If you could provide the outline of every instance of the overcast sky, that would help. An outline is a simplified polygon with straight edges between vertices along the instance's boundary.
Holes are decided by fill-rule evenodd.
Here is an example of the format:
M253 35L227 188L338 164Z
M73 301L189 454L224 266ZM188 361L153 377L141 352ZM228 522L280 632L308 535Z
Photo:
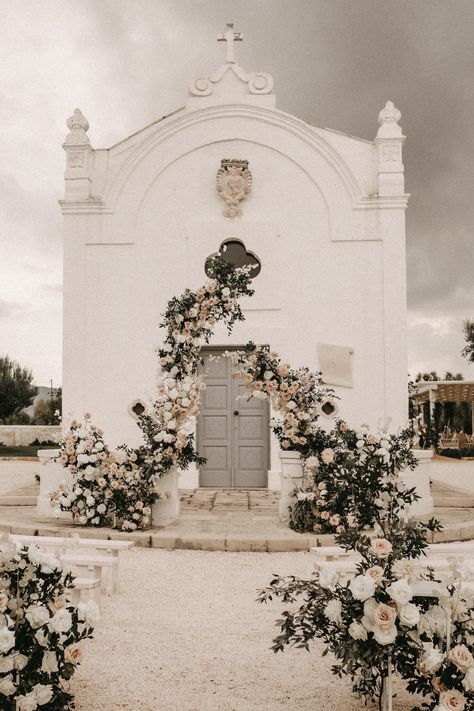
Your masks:
M264 71L274 75L278 108L315 123L368 139L375 137L378 112L390 98L402 113L401 125L407 137L404 149L406 186L411 195L407 215L409 335L409 369L413 375L419 370L462 371L467 378L474 379L474 367L461 358L463 318L474 317L474 184L472 163L474 155L474 0L0 0L1 35L0 68L2 159L0 166L0 350L32 368L37 384L61 383L62 219L57 202L62 197L65 156L62 146L67 130L65 121L78 106L90 122L89 136L94 148L106 148L184 104L189 78L213 71L224 59L224 46L214 40L230 21L245 38L237 47L237 59L247 71Z

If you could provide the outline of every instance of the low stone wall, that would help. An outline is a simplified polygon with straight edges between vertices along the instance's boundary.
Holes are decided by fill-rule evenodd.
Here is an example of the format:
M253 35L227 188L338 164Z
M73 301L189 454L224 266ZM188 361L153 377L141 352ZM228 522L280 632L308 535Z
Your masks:
M32 425L0 425L0 442L8 446L27 446L35 440L44 441L58 441L61 434L61 427L56 425L54 426Z

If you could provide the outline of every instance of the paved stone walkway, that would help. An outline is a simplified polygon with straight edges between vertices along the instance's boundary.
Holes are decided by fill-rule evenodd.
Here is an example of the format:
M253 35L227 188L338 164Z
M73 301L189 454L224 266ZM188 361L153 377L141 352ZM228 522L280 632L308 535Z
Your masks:
M171 549L180 548L227 551L291 551L306 550L317 545L332 545L333 536L295 533L278 519L279 492L262 489L201 489L181 491L181 509L179 519L165 527L154 527L146 531L130 534L107 529L80 529L81 536L117 539L131 539L141 546ZM474 463L446 462L446 458L439 458L436 463L436 476L432 486L435 507L434 514L443 524L444 530L434 536L434 541L448 541L474 539ZM30 478L18 476L16 471L13 479L0 481L0 531L37 535L70 535L79 531L68 520L42 517L37 516L35 506L38 489L30 472Z

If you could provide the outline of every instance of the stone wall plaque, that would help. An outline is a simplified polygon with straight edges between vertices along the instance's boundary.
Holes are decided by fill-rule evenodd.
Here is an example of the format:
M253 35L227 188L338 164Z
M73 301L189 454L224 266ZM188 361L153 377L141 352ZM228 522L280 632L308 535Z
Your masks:
M241 215L241 210L239 204L251 191L252 181L252 175L248 168L248 161L236 159L223 159L221 162L221 167L218 171L216 189L225 201L227 205L224 211L225 216L232 219Z
M353 349L350 347L339 346L319 343L317 346L319 363L319 368L322 372L322 379L325 384L353 388L353 368L352 363Z

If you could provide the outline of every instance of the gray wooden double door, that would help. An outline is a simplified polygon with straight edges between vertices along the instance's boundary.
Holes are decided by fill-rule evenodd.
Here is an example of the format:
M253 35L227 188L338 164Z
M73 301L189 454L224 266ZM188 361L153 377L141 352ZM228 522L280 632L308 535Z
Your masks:
M266 487L269 455L269 406L266 400L240 398L237 396L245 395L245 388L242 382L231 377L232 367L229 359L221 355L223 350L208 350L203 351L203 356L206 387L202 395L197 431L197 448L200 455L206 458L207 462L200 468L200 487L233 487L237 488L258 487ZM209 356L221 356L217 361Z

